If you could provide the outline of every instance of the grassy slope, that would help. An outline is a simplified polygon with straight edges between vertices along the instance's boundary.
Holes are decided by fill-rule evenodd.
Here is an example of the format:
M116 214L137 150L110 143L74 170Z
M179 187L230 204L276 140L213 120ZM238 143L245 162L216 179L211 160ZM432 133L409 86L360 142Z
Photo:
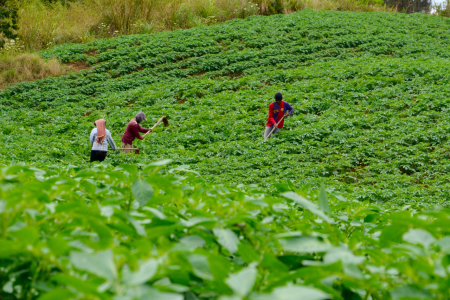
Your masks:
M210 181L229 184L254 183L267 185L289 179L298 184L324 182L363 199L409 201L441 201L449 199L447 173L450 166L447 137L448 128L449 34L449 20L422 15L409 15L378 13L328 12L303 11L299 13L230 21L220 25L146 35L124 36L116 39L100 40L84 45L64 45L42 53L43 57L57 57L65 61L86 60L93 65L92 69L67 76L20 84L0 95L2 112L0 138L8 147L0 148L0 156L3 161L17 161L84 165L89 156L88 137L94 119L105 117L117 143L129 119L141 109L149 116L148 127L162 115L168 116L172 126L152 134L151 140L136 143L142 150L140 156L132 157L112 152L107 160L112 163L153 161L162 158L172 158L176 164L188 164ZM269 104L276 91L282 91L286 101L294 106L295 116L286 122L286 127L278 137L267 142L261 141Z
M72 42L77 43L85 43L100 38L106 38L129 34L144 34L181 28L185 29L205 25L210 25L237 18L243 18L253 15L269 15L283 13L289 13L303 9L357 11L384 11L389 9L385 7L382 0L367 1L351 0L139 0L95 0L73 1L55 1L35 0L30 1L8 0L13 6L13 2L19 8L18 33L20 37L19 44L27 50L36 50L47 49L51 46Z

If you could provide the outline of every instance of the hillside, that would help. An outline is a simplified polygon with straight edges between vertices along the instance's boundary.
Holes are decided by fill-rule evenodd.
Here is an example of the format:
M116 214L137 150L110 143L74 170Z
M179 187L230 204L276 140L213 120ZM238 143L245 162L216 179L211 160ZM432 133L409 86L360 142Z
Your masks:
M304 9L352 11L391 11L400 4L392 3L386 6L384 0L224 0L77 0L35 0L31 1L13 0L1 0L0 5L0 12L4 5L17 8L17 39L10 44L11 40L3 40L4 36L0 35L0 49L5 41L9 52L13 52L19 48L31 51L46 49L52 46L68 43L84 43L101 38L109 38L132 34L145 34L169 30L184 29L200 26L211 25L238 18L243 19L250 16L259 15L287 14ZM6 37L13 38L13 34L6 34Z
M84 70L64 76L23 83L6 89L0 96L0 299L74 300L362 300L447 299L450 292L450 215L448 190L449 148L448 132L450 20L422 15L304 11L292 14L234 20L220 25L146 35L125 36L82 44L67 44L39 53L46 58L55 58ZM147 128L163 115L169 117L170 127L160 127L146 139L135 144L141 148L140 156L110 152L104 164L89 164L89 134L96 119L105 118L117 145L128 121L141 109L148 115ZM295 110L282 132L271 140L263 141L268 105L279 90Z
M129 120L141 109L150 119L144 126L150 127L162 115L168 116L171 125L167 128L160 128L147 140L135 144L141 148L141 155L129 157L121 153L110 153L107 161L116 165L124 162L143 163L171 157L175 165L189 165L208 182L233 185L255 183L268 188L274 183L290 180L296 185L324 183L361 200L433 203L447 201L449 184L447 172L450 167L448 136L450 20L417 14L407 15L390 13L318 12L308 10L297 13L230 21L219 25L145 35L134 35L96 41L86 44L67 44L40 53L43 57L87 64L90 68L70 75L19 84L0 94L2 112L0 138L5 146L0 149L0 160L32 163L86 165L89 155L88 138L94 119L105 118L117 144ZM281 134L265 143L262 138L267 118L267 108L277 91L282 92L285 100L294 107L294 116L288 120Z

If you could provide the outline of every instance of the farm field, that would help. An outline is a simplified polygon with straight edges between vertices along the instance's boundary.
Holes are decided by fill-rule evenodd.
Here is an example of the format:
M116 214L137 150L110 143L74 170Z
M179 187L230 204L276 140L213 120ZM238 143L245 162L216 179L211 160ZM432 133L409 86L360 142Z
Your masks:
M18 84L0 92L0 299L226 300L363 299L447 299L450 292L449 186L450 150L449 136L450 19L415 14L335 12L306 10L288 15L260 16L226 22L219 25L145 35L133 35L81 44L66 44L39 53L43 56L87 68L82 71L59 77ZM89 164L89 134L96 119L104 118L117 145L129 120L140 110L146 112L148 128L163 115L169 118L170 127L159 127L145 139L134 143L142 150L139 156L110 151L104 164ZM294 107L294 116L287 119L280 135L263 142L268 107L276 92L282 92L286 101Z
M17 165L1 168L0 213L2 223L0 242L0 296L4 299L58 299L181 300L204 299L233 300L244 299L255 300L270 299L289 300L354 299L448 299L450 266L449 209L425 208L414 205L399 207L350 200L322 188L315 190L307 186L297 189L291 184L277 184L278 196L272 197L252 185L229 188L206 184L198 177L186 175L184 168L169 169L165 175L161 173L168 161L160 161L146 165L122 165L115 167L100 165L82 170L73 166L63 168L52 166L40 169Z
M88 136L94 120L105 118L117 144L130 118L142 109L150 118L144 126L150 127L161 115L167 116L173 126L152 134L149 140L135 144L142 149L140 156L130 157L116 153L109 153L108 162L116 165L123 162L142 163L169 158L176 164L189 165L211 183L244 184L254 183L270 189L271 183L289 179L297 185L324 183L337 188L341 193L351 193L355 199L378 201L444 203L448 201L450 158L448 136L450 25L450 20L418 14L407 15L387 13L324 12L304 11L299 13L228 21L220 25L146 35L134 35L96 41L88 44L68 44L40 53L47 58L56 57L65 62L85 63L90 68L70 75L24 83L6 89L0 95L1 103L0 138L7 147L0 148L0 158L2 162L17 161L32 163L86 165L89 155ZM294 106L294 116L288 120L282 133L268 142L262 141L268 106L277 91L283 92L285 101Z

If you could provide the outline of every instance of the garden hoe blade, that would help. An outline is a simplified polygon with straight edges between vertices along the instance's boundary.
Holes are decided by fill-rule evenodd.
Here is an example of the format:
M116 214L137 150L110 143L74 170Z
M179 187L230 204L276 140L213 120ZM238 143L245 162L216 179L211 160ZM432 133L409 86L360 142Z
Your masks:
M169 125L168 119L166 117L162 117L165 128L166 127L170 126Z

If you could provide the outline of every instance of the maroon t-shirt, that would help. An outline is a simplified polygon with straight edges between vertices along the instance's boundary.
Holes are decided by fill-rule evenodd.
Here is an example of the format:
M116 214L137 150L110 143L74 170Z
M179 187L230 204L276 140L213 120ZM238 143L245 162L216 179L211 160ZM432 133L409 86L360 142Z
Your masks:
M126 128L125 132L122 137L121 141L126 144L130 144L131 145L135 138L141 139L142 141L143 137L142 137L139 132L146 133L151 130L142 128L139 124L135 123L137 124L128 124Z

